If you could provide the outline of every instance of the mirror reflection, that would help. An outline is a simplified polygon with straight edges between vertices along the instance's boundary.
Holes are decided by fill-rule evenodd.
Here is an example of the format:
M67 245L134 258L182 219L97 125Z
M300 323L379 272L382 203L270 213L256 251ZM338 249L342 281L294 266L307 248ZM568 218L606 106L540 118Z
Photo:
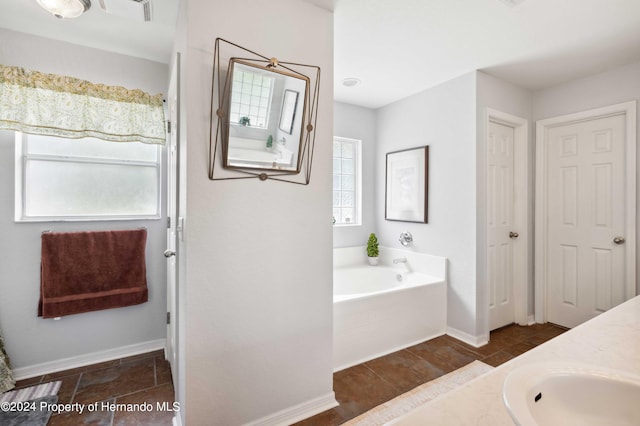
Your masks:
M308 88L308 78L282 71L276 68L264 67L233 58L229 69L231 81L228 101L227 140L226 158L224 160L224 167L245 168L299 172L299 159L302 143L306 92Z

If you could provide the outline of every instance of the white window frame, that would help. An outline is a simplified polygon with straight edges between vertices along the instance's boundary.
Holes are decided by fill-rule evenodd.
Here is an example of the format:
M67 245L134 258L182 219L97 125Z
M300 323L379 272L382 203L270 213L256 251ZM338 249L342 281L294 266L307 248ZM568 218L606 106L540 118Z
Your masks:
M76 156L66 156L47 154L27 154L27 134L20 132L15 132L15 207L14 218L15 222L64 222L87 221L120 221L143 220L159 220L161 216L162 188L162 147L158 144L156 161L137 161L91 158ZM156 169L158 195L156 205L156 213L148 215L131 214L123 215L106 214L92 215L30 216L26 215L26 165L28 160L36 160L53 161L73 163L118 165L148 167L152 167Z
M239 70L243 73L250 73L256 76L269 79L271 80L267 102L267 107L261 107L258 101L257 109L266 109L265 123L264 126L258 126L255 122L249 126L256 129L265 130L269 129L269 125L271 117L271 106L274 92L275 78L271 77L271 76L256 72L244 70ZM249 105L249 109L253 105L253 101L257 98L259 102L261 97L249 93L244 95L250 96L251 101ZM231 97L229 109L231 109L234 103L233 100L233 82L232 80ZM230 120L230 124L233 126L237 126L242 127L242 125L235 120ZM236 92L241 98L244 93L241 88L240 90ZM245 116L252 117L254 116L250 113ZM244 116L244 115L238 112L240 118ZM244 105L239 100L238 105ZM255 86L252 82L251 87Z
M335 223L334 227L347 227L362 226L362 140L335 136L334 136L333 141L351 143L354 145L354 174L355 178L354 201L354 223ZM332 150L332 165L333 163L333 152ZM333 187L333 178L332 180L332 189ZM332 176L334 174L332 169Z

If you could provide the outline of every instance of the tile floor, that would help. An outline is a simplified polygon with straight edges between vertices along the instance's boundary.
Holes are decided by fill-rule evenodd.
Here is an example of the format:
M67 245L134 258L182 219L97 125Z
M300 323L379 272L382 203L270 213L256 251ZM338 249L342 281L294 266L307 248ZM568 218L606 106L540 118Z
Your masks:
M502 328L491 333L490 343L480 348L476 348L445 335L341 371L334 374L334 389L339 406L296 424L296 426L328 426L339 425L374 407L416 387L476 360L495 366L499 365L564 332L564 328L550 324L538 324L526 327L513 325ZM174 403L174 393L169 364L164 359L163 350L18 381L16 389L57 380L62 381L58 404L78 403L87 405L94 402L120 404L135 404L148 403L155 408L157 403ZM86 412L81 415L75 412L52 415L48 426L83 425L110 426L131 425L171 426L173 411L128 412L124 411L100 410L90 413Z
M153 352L54 373L18 381L15 388L20 388L48 382L60 380L62 384L58 394L58 404L77 403L86 406L95 402L113 404L140 404L147 403L146 407L154 407L149 411L136 411L128 412L123 410L99 409L94 412L85 411L82 415L76 411L52 415L48 423L49 426L71 425L75 426L86 425L105 426L128 425L148 425L159 426L172 424L173 411L157 410L157 403L166 403L165 407L169 407L174 401L174 393L169 363L165 361L163 350Z
M335 373L333 379L336 398L340 405L296 424L296 426L328 426L339 425L378 405L387 401L422 384L459 368L475 360L479 360L493 366L497 366L566 331L564 328L551 324L537 324L530 326L511 325L491 332L490 343L480 348L476 348L446 335L435 338L405 349Z

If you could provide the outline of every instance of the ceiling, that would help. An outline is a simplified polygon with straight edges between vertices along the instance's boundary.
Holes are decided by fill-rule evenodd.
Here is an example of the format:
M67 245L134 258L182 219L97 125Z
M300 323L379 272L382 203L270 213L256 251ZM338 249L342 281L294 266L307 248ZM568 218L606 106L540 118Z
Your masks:
M334 11L335 46L334 93L336 101L377 108L411 95L463 74L479 69L527 89L536 90L640 60L640 0L526 0L517 5L509 5L506 0L304 0ZM1 0L0 27L162 62L169 62L179 0L152 0L152 22L138 22L104 13L97 0L86 14L76 20L58 20L43 10L32 0ZM357 78L362 81L360 85L348 88L341 84L344 78Z
M527 89L535 90L592 74L620 65L640 60L640 0L527 0L514 7L497 0L338 0L335 9L335 100L375 108L382 106L476 69L480 69ZM357 77L363 82L359 86L348 88L341 85L342 79Z
M168 63L173 45L173 40L178 11L179 0L151 0L152 10L152 22L139 22L129 18L106 13L100 6L99 0L92 0L90 9L81 17L74 19L58 19L40 7L35 0L0 0L0 27L19 32L28 33L44 37L148 59L154 61Z

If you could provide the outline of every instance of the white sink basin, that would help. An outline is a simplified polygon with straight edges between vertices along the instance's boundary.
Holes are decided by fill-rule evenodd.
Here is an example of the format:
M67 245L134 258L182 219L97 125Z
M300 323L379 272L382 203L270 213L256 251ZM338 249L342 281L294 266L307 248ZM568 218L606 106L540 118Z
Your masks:
M503 400L512 418L516 424L524 426L535 425L543 426L548 425L600 425L605 426L640 425L640 376L597 366L567 362L533 363L517 368L508 374L503 386Z

